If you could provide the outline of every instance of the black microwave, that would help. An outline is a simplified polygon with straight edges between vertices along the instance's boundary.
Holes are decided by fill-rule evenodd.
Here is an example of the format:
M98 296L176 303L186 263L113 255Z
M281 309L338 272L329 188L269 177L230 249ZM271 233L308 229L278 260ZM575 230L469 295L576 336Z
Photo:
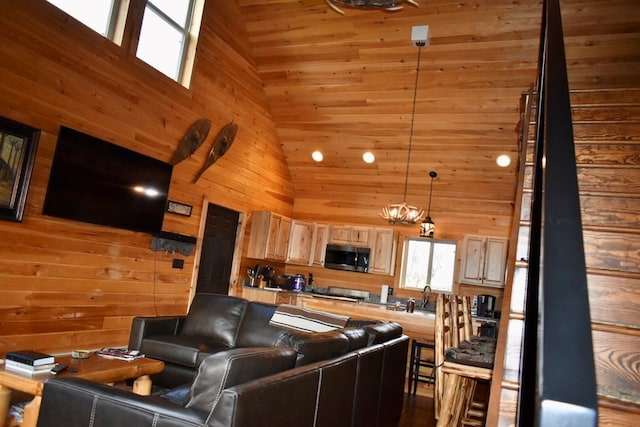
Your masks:
M343 245L336 245L330 244L326 247L324 267L331 269L364 272L368 272L370 251L370 248L366 248Z

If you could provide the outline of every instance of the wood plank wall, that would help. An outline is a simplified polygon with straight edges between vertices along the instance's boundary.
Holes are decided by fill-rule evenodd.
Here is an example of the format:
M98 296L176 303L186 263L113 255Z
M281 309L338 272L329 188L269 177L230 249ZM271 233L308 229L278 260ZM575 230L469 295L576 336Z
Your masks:
M408 136L416 50L408 43L409 29L414 25L430 25L430 44L422 56L407 201L424 206L428 194L428 171L437 169L431 214L437 224L436 237L461 241L466 233L509 237L515 190L517 137L516 133L518 96L534 81L540 33L541 1L504 1L454 2L446 0L419 1L419 8L407 5L398 13L345 8L346 15L338 15L320 1L278 0L239 0L253 51L295 185L294 218L304 220L385 225L378 215L382 206L401 197L407 155L404 137ZM562 4L571 88L628 87L638 83L640 29L637 24L640 9L636 0L562 0ZM319 287L326 284L363 288L378 293L382 283L396 283L397 278L287 266L287 273L313 273ZM493 152L514 152L512 167L501 170L495 166ZM359 159L364 150L374 150L377 161L367 166ZM326 158L320 165L309 160L312 149L323 149ZM398 227L398 234L417 235L417 228ZM487 291L462 287L462 292L477 293ZM408 292L396 289L404 297Z
M599 424L605 426L616 425L632 425L640 413L640 372L637 361L640 350L640 266L637 255L640 251L640 193L637 188L640 183L640 108L640 88L603 90L576 90L571 93L572 113L581 208L594 353L599 401ZM526 288L526 262L524 266L516 264L512 288L507 288L505 297L510 298L510 311L501 324L502 329L506 330L506 317L510 317L508 324L508 338L501 337L508 347L498 369L492 389L492 402L500 401L500 410L493 404L489 422L502 426L513 425L518 392L524 295ZM523 229L528 229L533 155L533 125L530 129L524 178L525 197L520 223ZM527 258L526 248L521 248L518 258Z
M293 203L293 191L288 170L253 62L236 1L206 2L191 89L185 89L127 53L127 49L102 38L43 0L0 1L0 32L0 115L42 130L23 222L0 221L0 354L9 349L30 348L56 353L73 349L127 344L132 315L184 314L190 296L195 256L186 256L184 269L171 269L172 256L150 250L151 235L42 216L41 212L59 125L69 126L167 162L188 126L198 118L210 118L213 124L210 137L231 120L240 126L231 150L202 176L197 184L190 184L208 152L209 139L193 157L175 166L169 198L194 206L192 217L166 214L163 230L194 236L198 235L203 199L245 213L264 208L291 216Z
M244 213L267 209L284 215L330 222L366 216L348 197L338 210L326 191L320 196L304 193L294 212L294 190L264 90L262 76L257 72L237 0L207 0L191 89L183 88L148 67L121 48L93 33L43 0L1 1L0 25L0 115L42 129L42 133L23 223L0 221L0 353L23 346L50 352L126 344L132 316L185 313L197 262L194 256L186 257L184 270L171 269L171 257L150 250L151 236L46 217L41 212L59 125L76 128L167 162L188 126L203 116L213 120L213 132L232 120L240 126L233 148L194 185L190 183L205 157L205 149L176 166L169 198L195 206L191 218L167 214L164 230L198 236L204 199ZM629 22L622 7L600 0L565 1L576 17L567 49L572 60L569 71L572 87L627 87L639 77L623 71L638 63L638 25ZM605 235L609 248L624 248L609 259L595 257L591 274L602 278L592 297L601 302L593 313L626 319L639 314L633 305L617 302L611 311L611 288L632 299L638 293L625 276L600 274L605 269L597 263L631 258L634 263L623 268L638 268L630 250L637 241L636 237L622 237L611 229ZM500 215L459 220L459 204L451 205L451 216L457 220L437 219L443 233L437 237L460 239L467 233L509 236L509 215L506 207L500 207ZM376 291L388 278L317 269L320 279L352 287L364 287ZM636 230L637 206L625 203L602 210L595 193L582 201L594 218L616 215ZM608 152L620 158L637 159L636 134L625 123L616 130L628 140L614 151L584 151L585 165ZM607 16L603 25L612 35L592 40L593 16ZM595 173L584 181L595 187L609 187L609 175ZM635 180L617 181L615 189L637 195L638 186ZM597 226L591 224L589 242L598 243ZM517 46L522 33L508 32ZM285 129L290 139L297 139L295 130ZM277 12L270 25L277 29ZM538 21L537 11L528 19ZM586 13L588 23L578 21Z

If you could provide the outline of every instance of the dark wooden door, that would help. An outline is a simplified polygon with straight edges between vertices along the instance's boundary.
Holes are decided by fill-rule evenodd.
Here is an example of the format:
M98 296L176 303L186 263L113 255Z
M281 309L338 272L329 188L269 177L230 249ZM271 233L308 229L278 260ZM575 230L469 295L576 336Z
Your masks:
M230 283L230 279L239 213L210 203L208 209L200 261L196 293L207 293L228 294Z

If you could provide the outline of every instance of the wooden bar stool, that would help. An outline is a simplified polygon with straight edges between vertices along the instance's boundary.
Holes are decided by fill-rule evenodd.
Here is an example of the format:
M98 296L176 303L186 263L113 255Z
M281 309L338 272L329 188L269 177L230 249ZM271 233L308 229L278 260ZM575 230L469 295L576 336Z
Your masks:
M417 386L418 382L427 383L431 384L435 382L434 372L435 368L435 363L434 358L426 354L431 350L435 350L435 344L433 343L420 342L414 339L413 338L411 347L410 370L408 386L408 393L415 395L417 391ZM429 375L425 374L421 369L422 368L429 369ZM425 350L424 354L423 356L423 350Z
M490 381L492 376L492 368L487 366L486 358L494 356L489 352L492 347L495 352L495 342L492 343L481 337L473 338L472 331L469 297L451 296L439 294L436 303L436 329L435 333L436 343L435 357L436 365L436 390L434 394L436 407L437 427L465 425L482 425L482 419L485 414L475 408L471 411L477 380ZM474 354L486 351L480 360L465 359L465 349L468 347L472 348ZM470 414L479 412L480 420L472 418Z

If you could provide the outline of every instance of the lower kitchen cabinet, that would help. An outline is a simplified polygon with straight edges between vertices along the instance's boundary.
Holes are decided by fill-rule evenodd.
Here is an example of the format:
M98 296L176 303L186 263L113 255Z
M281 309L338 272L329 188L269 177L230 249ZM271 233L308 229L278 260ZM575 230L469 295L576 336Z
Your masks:
M242 292L242 297L248 300L278 305L283 304L298 305L298 298L300 298L299 293L287 291L274 290L259 288L243 287Z

